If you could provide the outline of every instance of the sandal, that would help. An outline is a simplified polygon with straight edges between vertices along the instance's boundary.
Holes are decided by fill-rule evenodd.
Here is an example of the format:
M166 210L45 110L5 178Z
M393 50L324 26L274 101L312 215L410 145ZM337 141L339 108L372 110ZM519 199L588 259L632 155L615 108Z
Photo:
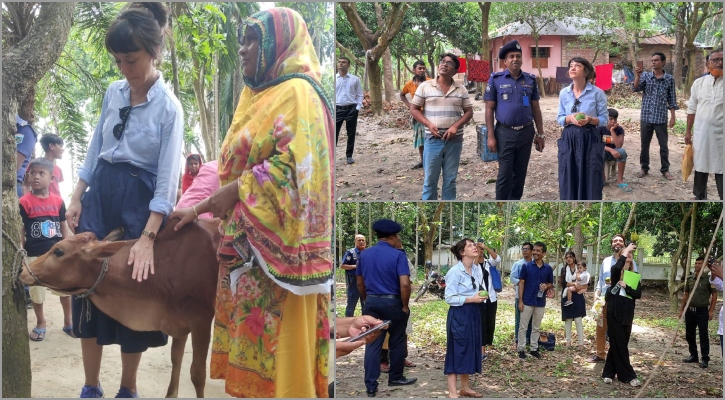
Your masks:
M632 188L627 184L629 183L623 183L616 185L625 192L631 192L632 190Z
M463 391L463 389L462 388L459 392L459 396L477 398L482 398L483 396L483 394L473 390L470 392Z
M43 341L45 337L46 332L46 328L41 328L35 327L35 329L34 327L29 335L29 339L36 342ZM35 336L32 336L34 332Z
M69 336L73 338L77 338L73 331L73 326L71 325L72 326L64 327L62 328L63 332L67 334Z
M668 180L671 181L675 179L673 175L667 171L667 172L662 173L663 177Z
M637 178L641 178L645 176L646 175L648 175L648 171L643 170L639 170L641 171L636 174Z

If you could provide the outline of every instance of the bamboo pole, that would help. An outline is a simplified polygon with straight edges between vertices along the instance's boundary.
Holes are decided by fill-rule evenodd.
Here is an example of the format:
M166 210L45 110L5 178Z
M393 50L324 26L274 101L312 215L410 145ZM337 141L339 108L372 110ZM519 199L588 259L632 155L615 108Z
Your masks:
M601 243L602 237L601 237L603 213L604 203L600 201L600 213L599 217L598 236L596 256L595 261L597 264L597 270L596 278L593 282L598 282L600 273L600 255Z

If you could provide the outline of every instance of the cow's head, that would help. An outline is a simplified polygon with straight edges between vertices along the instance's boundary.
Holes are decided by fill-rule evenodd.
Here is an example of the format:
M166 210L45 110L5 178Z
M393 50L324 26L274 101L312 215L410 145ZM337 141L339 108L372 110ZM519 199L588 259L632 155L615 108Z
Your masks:
M117 241L123 234L123 229L119 228L113 231L102 241L98 241L95 235L89 232L78 234L56 243L47 253L39 257L29 265L24 265L19 276L21 282L27 285L42 285L62 293L76 295L83 293L91 287L98 278L104 259L113 255L127 245L126 241Z

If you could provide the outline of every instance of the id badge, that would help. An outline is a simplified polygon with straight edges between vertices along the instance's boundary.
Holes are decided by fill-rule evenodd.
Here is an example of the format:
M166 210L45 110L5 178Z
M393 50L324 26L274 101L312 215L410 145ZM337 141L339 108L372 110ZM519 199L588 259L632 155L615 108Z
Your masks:
M529 99L527 95L525 95L522 97L523 103L523 105L527 107L531 105L530 104Z

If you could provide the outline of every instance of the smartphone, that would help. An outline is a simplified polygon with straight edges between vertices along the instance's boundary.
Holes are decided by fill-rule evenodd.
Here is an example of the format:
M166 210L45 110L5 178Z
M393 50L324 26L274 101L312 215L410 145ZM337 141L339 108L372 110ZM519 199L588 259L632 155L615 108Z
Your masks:
M386 329L390 326L391 322L390 320L385 320L387 321L384 321L380 324L374 327L370 328L366 331L355 337L349 338L343 341L348 342L352 342L357 341L366 337L380 330Z
M538 141L533 142L535 143L535 150L540 152L542 151Z
M637 68L643 69L644 63L643 61L637 61Z

